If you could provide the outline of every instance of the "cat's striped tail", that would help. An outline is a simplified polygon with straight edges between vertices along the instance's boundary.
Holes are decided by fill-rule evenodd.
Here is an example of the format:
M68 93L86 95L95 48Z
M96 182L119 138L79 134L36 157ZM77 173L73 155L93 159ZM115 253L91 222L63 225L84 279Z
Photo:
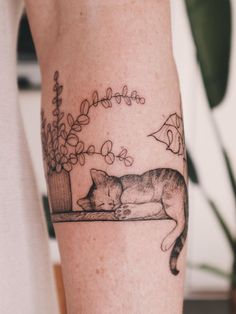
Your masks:
M186 201L185 204L185 226L183 231L178 238L177 238L173 248L170 255L170 259L169 262L171 273L176 276L177 274L178 276L179 271L177 268L177 261L180 254L182 250L185 243L187 237L188 225L188 201Z
M170 257L170 269L172 274L174 275L178 275L179 271L177 268L177 260L182 249L184 245L187 235L187 222L185 226L185 227L182 233L177 239L171 252Z

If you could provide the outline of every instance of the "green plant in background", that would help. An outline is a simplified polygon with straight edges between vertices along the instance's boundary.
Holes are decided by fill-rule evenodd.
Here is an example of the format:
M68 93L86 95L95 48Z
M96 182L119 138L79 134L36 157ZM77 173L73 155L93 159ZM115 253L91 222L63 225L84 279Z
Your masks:
M229 0L185 0L187 10L193 36L196 46L197 56L201 70L204 83L210 107L212 109L218 106L224 97L227 85L228 77L229 63L231 40L231 9Z
M231 38L231 8L229 0L185 0L187 10L192 32L196 47L197 55L208 100L209 106L211 110L211 120L221 149L235 201L236 205L236 181L228 154L221 137L213 112L221 103L225 95L227 87L229 69ZM222 270L214 266L205 264L196 265L203 270L210 271L216 274L230 279L232 289L236 289L236 239L227 225L221 212L217 207L213 200L209 198L204 190L200 180L193 160L188 153L188 161L189 175L190 179L193 183L198 185L219 223L231 249L233 258L233 264L231 273L226 273Z

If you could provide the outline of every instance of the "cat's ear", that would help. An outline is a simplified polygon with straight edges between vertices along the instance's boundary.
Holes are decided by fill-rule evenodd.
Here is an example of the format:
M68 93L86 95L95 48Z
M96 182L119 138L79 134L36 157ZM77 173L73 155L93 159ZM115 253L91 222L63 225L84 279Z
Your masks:
M104 182L108 176L107 173L101 170L91 169L90 172L91 173L91 177L95 185L98 185Z
M85 197L86 198L79 199L77 202L77 204L83 208L85 210L92 210L92 208L91 203L89 199Z

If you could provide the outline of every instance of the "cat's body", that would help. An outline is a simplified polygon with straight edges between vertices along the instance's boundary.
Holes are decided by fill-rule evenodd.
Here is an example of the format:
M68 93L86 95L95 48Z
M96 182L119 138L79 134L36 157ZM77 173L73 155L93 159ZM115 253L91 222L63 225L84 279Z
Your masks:
M176 266L178 257L183 247L187 234L188 208L187 189L185 181L183 177L178 171L167 168L161 168L159 169L150 170L140 175L133 174L125 175L120 177L110 176L105 172L100 170L91 169L91 175L93 183L86 197L77 202L85 210L95 211L102 210L114 210L116 217L120 220L130 219L137 220L139 219L156 218L163 215L163 211L167 217L173 219L176 223L175 227L164 239L161 247L164 252L173 247L170 259L170 269L175 276L178 272Z

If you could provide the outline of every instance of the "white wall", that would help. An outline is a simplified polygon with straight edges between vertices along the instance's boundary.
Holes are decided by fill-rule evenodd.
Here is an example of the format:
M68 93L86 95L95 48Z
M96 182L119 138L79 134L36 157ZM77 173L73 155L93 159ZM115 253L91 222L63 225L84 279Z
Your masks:
M173 34L174 52L179 73L183 103L187 143L197 163L202 180L207 191L220 208L232 230L236 231L236 213L222 157L219 153L219 149L215 134L210 122L210 114L196 59L195 50L186 14L183 1L172 0ZM230 270L231 260L231 254L227 244L214 216L206 203L197 188L190 185L190 219L188 260L193 263L204 262L213 264L226 270ZM35 170L39 190L41 194L46 192L41 156L40 137L40 92L20 92L20 102L27 136ZM216 110L215 114L224 140L234 165L236 170L236 143L234 136L236 129L235 117L236 111L234 83L236 79L236 50L235 43L233 47L230 80L228 93L222 105ZM207 273L188 269L186 289L188 293L198 290L226 290L228 286L227 281ZM54 259L58 260L58 253L54 245L52 251ZM234 3L233 7L234 17L236 16L236 8ZM234 33L234 43L236 37Z

